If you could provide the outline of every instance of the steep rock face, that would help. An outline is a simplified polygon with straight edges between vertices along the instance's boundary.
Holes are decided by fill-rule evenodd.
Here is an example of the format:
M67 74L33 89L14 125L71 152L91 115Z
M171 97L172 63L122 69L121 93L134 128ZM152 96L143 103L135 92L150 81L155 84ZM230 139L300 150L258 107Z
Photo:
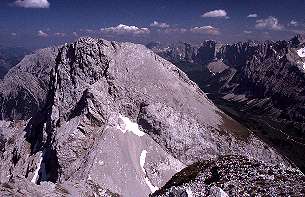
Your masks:
M305 178L303 174L293 169L287 169L277 165L271 165L242 157L238 156L226 156L214 160L196 163L184 169L172 177L170 181L162 188L150 196L163 196L178 197L182 196L189 197L195 197L208 196L212 197L245 196L303 196L305 192Z
M227 45L220 45L212 41L206 41L201 46L201 50L196 46L193 47L197 52L192 60L187 60L184 53L179 60L174 56L168 57L166 53L161 50L157 51L159 55L169 60L187 73L190 78L198 84L219 107L241 121L254 130L258 136L276 148L282 153L288 157L304 170L305 137L304 133L305 123L305 72L304 68L305 56L303 53L305 45L303 36L297 36L289 41L282 41L274 42L268 41L261 43L252 41ZM214 51L214 57L207 56L207 54L213 54Z
M143 46L129 43L110 42L102 39L82 38L75 42L55 48L43 49L32 55L26 57L7 74L1 86L2 109L1 136L1 155L0 174L3 192L15 193L14 188L24 187L21 180L27 180L30 188L29 193L39 191L42 186L42 192L48 193L65 191L67 195L80 195L85 192L101 195L105 191L126 196L145 196L155 191L167 182L171 176L189 164L204 159L214 158L220 155L234 154L253 157L264 162L289 164L272 149L258 139L248 130L216 108L201 90L179 69ZM49 184L51 188L45 189L44 184Z
M44 49L38 51L34 54L28 55L17 65L8 72L4 79L1 83L0 89L1 91L0 95L1 105L1 120L26 120L30 118L36 112L40 109L42 109L46 102L47 98L50 75L51 69L55 67L56 62L55 61L58 51L58 49L54 48L50 48Z

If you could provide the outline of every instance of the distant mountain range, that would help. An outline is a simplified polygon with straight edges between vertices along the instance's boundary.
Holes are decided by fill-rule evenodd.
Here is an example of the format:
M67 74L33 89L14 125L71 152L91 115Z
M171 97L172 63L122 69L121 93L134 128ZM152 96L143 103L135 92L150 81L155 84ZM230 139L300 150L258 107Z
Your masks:
M181 69L214 101L217 106L228 114L237 119L253 131L263 140L275 148L305 171L305 81L305 39L300 34L288 41L268 41L260 43L253 41L244 42L228 45L223 45L213 41L205 41L199 46L193 46L187 43L180 43L161 48L157 45L147 45L153 50L162 57L170 61Z
M3 78L10 68L16 65L24 56L30 52L30 51L21 47L8 47L0 46L0 78Z

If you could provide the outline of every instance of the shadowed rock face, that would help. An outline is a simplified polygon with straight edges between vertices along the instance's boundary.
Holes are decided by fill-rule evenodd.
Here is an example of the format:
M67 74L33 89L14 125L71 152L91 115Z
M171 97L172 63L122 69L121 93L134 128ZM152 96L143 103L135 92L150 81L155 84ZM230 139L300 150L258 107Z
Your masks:
M54 48L43 49L26 57L6 75L0 87L1 95L1 149L0 179L2 184L1 191L17 195L15 188L23 188L28 185L26 193L34 195L38 192L47 193L53 192L72 196L86 194L103 196L105 191L126 196L146 196L161 187L176 173L187 165L200 160L209 159L228 154L241 155L270 163L289 165L279 154L258 139L247 129L220 111L194 83L179 69L143 46L129 43L110 42L102 39L82 38L73 43Z
M264 163L238 156L225 156L212 161L199 162L189 166L173 176L169 182L162 188L150 196L165 196L178 197L182 196L189 197L214 196L220 197L235 196L284 196L288 195L295 196L303 196L305 192L305 178L303 174L293 169L286 169L278 165L268 165Z
M209 98L213 100L217 106L235 118L239 120L252 130L262 139L277 149L283 154L293 161L304 171L305 169L304 157L305 153L305 107L305 55L301 55L305 45L304 38L301 36L297 36L289 41L279 41L277 42L267 41L263 43L259 43L252 41L227 45L220 45L212 41L206 41L200 46L187 46L176 47L174 51L179 51L179 59L174 55L168 56L169 51L173 51L171 47L163 50L159 49L156 53L172 62L180 68L207 93ZM190 55L194 58L189 59Z

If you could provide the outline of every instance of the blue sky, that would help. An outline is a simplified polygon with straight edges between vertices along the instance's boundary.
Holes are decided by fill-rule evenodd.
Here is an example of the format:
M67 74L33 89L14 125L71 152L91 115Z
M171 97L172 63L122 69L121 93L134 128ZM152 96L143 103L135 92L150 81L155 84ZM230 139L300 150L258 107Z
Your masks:
M0 0L0 45L15 45L29 47L43 47L73 40L80 36L86 36L101 37L112 40L130 41L144 43L154 40L165 42L183 41L198 42L208 39L218 40L224 42L231 42L250 39L260 40L273 39L287 39L298 33L305 33L305 0L207 0L91 0Z

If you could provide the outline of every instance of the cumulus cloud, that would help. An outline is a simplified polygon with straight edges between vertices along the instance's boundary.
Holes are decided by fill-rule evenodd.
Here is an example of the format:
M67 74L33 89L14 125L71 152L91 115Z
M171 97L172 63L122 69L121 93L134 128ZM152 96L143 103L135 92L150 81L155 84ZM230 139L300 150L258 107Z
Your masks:
M48 37L48 34L44 32L41 30L40 29L37 33L37 36L42 37Z
M130 26L122 24L119 24L119 25L115 27L101 28L101 30L103 33L107 33L124 34L133 34L135 35L146 34L150 33L150 30L147 28L141 28L134 26Z
M78 37L78 33L76 32L71 33L74 35L72 36Z
M246 34L251 34L252 32L253 31L246 30L242 31Z
M251 18L257 18L258 16L258 14L254 13L255 14L250 14L246 17Z
M195 27L190 29L191 32L196 33L204 34L215 35L219 35L220 33L220 31L216 28L212 26L203 26L199 27Z
M305 35L305 31L303 30L290 30L290 32L292 32L296 34L301 34Z
M168 28L164 30L164 32L169 34L170 33L184 33L188 31L187 29L183 28Z
M297 21L293 20L291 20L288 25L290 26L294 26L295 27L299 25Z
M49 8L50 6L50 2L49 4L48 0L16 0L14 3L15 6L26 8Z
M92 29L83 29L85 30L81 30L87 33L92 33L96 32Z
M267 29L272 30L279 31L284 29L284 26L280 24L278 19L272 16L267 17L269 18L257 20L256 23L255 27L258 29Z
M162 22L155 21L149 25L152 27L163 28L168 28L171 26L166 23Z
M220 10L215 10L204 13L201 17L208 18L208 17L217 18L230 18L227 16L227 12L225 10L219 9Z
M57 32L53 34L56 36L61 37L67 36L66 35L66 34L62 32Z

